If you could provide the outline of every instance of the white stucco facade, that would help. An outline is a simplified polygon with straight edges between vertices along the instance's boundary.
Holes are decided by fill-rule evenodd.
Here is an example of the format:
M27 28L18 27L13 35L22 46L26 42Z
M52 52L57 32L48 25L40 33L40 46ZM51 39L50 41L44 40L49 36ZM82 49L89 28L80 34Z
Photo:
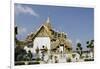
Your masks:
M36 37L33 42L34 46L33 44L33 52L36 53L35 51L37 47L40 49L42 49L42 45L43 46L47 47L47 49L50 49L50 38L48 37Z

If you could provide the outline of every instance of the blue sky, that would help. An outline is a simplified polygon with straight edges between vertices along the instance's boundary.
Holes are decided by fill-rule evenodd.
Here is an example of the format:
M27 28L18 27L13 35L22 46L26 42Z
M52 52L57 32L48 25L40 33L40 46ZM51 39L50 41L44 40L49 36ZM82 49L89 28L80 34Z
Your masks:
M72 41L74 49L76 48L76 44L77 42L81 42L84 49L85 51L86 47L86 41L93 39L94 39L94 10L93 8L89 8L75 7L68 7L52 6L46 6L40 5L24 4L15 4L15 10L14 8L15 14L14 12L15 18L15 23L19 28L19 35L18 33L17 38L20 40L24 40L28 34L30 34L32 32L36 31L39 26L45 22L48 16L50 17L51 23L54 28L55 29L59 31L67 33L69 38Z

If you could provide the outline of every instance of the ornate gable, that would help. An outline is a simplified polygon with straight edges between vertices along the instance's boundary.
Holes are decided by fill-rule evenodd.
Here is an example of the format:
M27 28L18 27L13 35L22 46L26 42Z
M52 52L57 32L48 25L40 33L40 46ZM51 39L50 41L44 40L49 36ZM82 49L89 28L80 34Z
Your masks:
M35 35L35 37L49 37L49 30L46 30L49 28L45 28L43 25L37 32Z

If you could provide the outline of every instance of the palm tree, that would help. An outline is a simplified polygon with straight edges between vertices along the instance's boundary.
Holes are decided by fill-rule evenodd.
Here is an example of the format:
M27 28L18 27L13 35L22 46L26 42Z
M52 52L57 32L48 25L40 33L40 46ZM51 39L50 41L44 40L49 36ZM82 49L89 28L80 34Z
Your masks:
M86 44L87 44L87 48L89 48L91 52L92 51L93 53L94 49L94 40L90 40L92 41L87 41Z
M86 42L87 46L88 49L90 50L88 51L93 53L93 59L94 57L94 40L90 40L92 41L88 41Z
M76 47L77 52L81 55L79 56L82 56L82 49L83 49L81 45L81 43L77 43L77 49Z

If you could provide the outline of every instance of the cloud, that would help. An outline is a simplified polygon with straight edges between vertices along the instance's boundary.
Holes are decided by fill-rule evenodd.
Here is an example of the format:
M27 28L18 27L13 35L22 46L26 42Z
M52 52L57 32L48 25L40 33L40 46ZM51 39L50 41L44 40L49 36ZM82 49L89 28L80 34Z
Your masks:
M17 15L21 13L26 14L27 14L37 17L39 16L31 7L19 5L15 5L15 14L17 14Z
M26 33L27 31L27 29L23 27L19 27L21 28L18 28L18 34L21 34L19 35Z

